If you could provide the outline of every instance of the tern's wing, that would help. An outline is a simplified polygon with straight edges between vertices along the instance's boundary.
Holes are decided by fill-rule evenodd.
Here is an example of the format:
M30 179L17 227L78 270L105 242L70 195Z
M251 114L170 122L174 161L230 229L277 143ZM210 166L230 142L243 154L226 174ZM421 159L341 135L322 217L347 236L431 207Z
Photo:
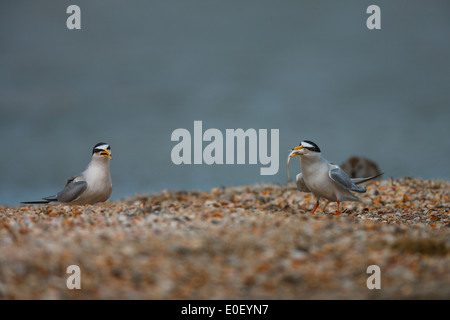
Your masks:
M302 173L298 173L296 177L296 184L299 191L304 192L311 192L307 186L306 185L303 179Z
M357 186L357 185L353 183L349 176L339 167L337 165L333 165L333 169L329 170L329 174L330 178L345 189L357 192L362 193L366 192L366 188Z
M27 204L47 204L51 202L70 202L76 199L86 190L87 186L87 181L73 181L80 176L76 176L67 180L65 188L60 192L56 195L45 197L44 196L43 200L22 202L20 203Z
M60 202L70 202L76 199L86 190L88 185L86 181L74 181L75 177L68 180L66 185L64 189L60 192L57 195L57 200Z

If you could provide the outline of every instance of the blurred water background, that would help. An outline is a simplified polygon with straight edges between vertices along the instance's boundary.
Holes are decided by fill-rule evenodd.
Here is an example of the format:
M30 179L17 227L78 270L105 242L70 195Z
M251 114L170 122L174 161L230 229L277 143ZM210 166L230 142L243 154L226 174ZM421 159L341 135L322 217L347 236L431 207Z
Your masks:
M110 142L114 159L111 164L113 183L112 200L165 189L188 190L208 190L214 187L266 182L285 183L287 151L304 139L311 139L319 145L328 160L341 163L354 154L365 156L377 162L387 178L409 176L450 180L450 1L270 1L264 0L170 1L76 1L0 1L0 204L12 205L54 194L63 187L67 178L82 171L90 160L92 147L98 142ZM280 167L277 175L260 176L260 165L174 165L169 157L175 142L171 142L171 132L180 127L193 132L193 120L203 120L203 129L280 129ZM81 7L81 30L68 30L66 9L71 3ZM368 30L366 9L372 3L381 7L381 30ZM291 169L292 176L300 169L297 162Z

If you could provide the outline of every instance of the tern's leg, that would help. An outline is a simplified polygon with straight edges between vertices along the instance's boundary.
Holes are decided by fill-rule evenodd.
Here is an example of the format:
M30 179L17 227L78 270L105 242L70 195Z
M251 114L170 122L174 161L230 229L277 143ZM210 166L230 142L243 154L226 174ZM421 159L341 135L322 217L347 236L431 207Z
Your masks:
M319 201L318 199L315 207L312 213L310 214L314 214L317 209L319 205Z
M337 201L337 209L336 213L332 214L335 215L340 215L339 207L340 203L341 202Z

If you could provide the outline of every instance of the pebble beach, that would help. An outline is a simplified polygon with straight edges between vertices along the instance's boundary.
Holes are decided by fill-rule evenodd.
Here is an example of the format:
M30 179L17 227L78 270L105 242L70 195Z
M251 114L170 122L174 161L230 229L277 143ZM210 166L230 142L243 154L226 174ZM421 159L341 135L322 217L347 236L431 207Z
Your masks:
M144 194L121 200L83 206L64 206L60 205L0 207L0 299L275 299L279 300L306 299L450 299L450 181L407 178L377 180L366 184L367 192L358 196L370 204L341 203L341 215L334 215L337 205L323 200L315 214L310 215L316 201L311 194L298 192L293 185L263 184L214 188L208 191L164 191L154 194ZM68 289L66 282L69 276L66 268L75 264L81 269L81 289ZM381 289L369 289L367 268L372 265L380 267Z

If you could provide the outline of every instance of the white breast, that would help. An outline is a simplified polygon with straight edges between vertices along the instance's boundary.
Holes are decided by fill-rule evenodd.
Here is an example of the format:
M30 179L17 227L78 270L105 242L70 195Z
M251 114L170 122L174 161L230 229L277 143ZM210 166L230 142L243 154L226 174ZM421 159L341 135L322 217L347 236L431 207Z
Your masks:
M90 163L87 168L82 174L83 177L88 184L87 188L83 194L76 200L71 203L75 204L93 204L97 202L101 202L105 201L110 197L112 190L112 183L110 174L109 159L93 159Z

